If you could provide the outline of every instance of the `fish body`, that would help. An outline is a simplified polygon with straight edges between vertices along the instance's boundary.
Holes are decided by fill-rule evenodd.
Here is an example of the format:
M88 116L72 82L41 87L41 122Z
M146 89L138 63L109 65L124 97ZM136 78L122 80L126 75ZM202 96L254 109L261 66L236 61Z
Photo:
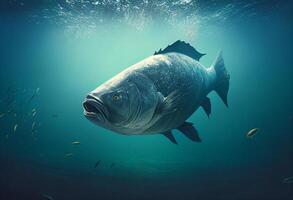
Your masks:
M64 158L68 158L73 156L73 153L68 153L64 155Z
M79 141L76 141L72 142L72 145L79 145L81 143Z
M15 124L13 129L14 131L15 133L18 127L18 124Z
M51 196L47 194L42 194L43 198L47 200L53 200L55 199Z
M36 126L36 123L34 121L32 124L32 131L34 131Z
M283 183L290 184L292 184L293 182L293 175L292 177L288 177L283 179Z
M37 112L38 111L34 108L33 110L32 108L32 117L35 117Z
M98 167L101 161L100 160L96 162L95 167L96 169Z
M28 101L28 103L32 101L35 97L39 95L40 88L37 88L35 92L30 98Z
M199 59L203 54L198 52L188 44L181 41L177 41L163 50L161 50L153 55L131 66L117 75L88 94L84 102L84 113L87 118L98 125L124 135L137 135L163 133L172 143L177 143L171 131L173 129L178 129L191 140L196 141L201 141L192 123L186 122L187 118L201 106L202 106L208 116L211 112L210 99L206 95L215 90L227 106L227 95L229 87L229 75L225 68L221 53L213 65L208 68L199 63Z
M250 130L246 135L247 138L251 138L256 135L256 133L260 130L258 128L254 128Z

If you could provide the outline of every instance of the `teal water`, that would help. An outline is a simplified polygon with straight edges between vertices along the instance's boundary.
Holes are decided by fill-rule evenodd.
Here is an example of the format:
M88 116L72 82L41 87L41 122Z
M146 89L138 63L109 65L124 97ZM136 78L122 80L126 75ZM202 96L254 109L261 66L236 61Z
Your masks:
M55 199L239 199L292 199L292 183L288 183L283 179L293 176L293 112L292 23L290 10L292 6L289 2L261 1L254 4L239 4L235 1L218 3L216 7L218 12L214 11L215 2L192 4L188 1L177 6L186 6L188 10L173 16L174 10L156 15L153 7L147 7L144 15L135 15L112 16L112 10L105 9L98 17L87 17L87 12L82 11L72 14L71 9L64 6L63 15L53 1L47 5L45 1L37 6L33 0L28 7L10 7L3 3L0 24L1 35L0 100L0 199L46 199L46 194ZM188 42L198 50L207 54L200 60L203 65L210 66L216 57L218 51L222 50L226 66L231 76L230 88L228 98L228 110L214 92L209 94L212 106L212 114L209 119L202 109L198 109L187 121L194 122L203 142L199 143L192 142L179 132L174 132L179 145L172 144L163 135L139 136L123 136L94 125L83 117L82 102L86 94L127 67L151 55L160 48L164 48L178 39ZM253 128L260 129L253 139L246 139L246 133ZM201 6L198 15L190 15L191 11L196 11L196 5ZM71 145L75 141L79 141L80 145ZM132 5L142 6L137 2ZM33 109L37 111L33 117ZM97 161L101 162L96 168Z

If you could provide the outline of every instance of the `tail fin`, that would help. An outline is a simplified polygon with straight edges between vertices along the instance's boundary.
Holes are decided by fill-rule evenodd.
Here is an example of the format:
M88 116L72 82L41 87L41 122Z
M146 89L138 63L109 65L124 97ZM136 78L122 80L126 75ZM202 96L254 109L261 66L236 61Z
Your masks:
M216 81L214 90L215 90L227 107L228 107L227 96L229 88L229 82L230 76L225 67L224 62L222 55L222 52L220 52L212 67L213 67L216 72Z

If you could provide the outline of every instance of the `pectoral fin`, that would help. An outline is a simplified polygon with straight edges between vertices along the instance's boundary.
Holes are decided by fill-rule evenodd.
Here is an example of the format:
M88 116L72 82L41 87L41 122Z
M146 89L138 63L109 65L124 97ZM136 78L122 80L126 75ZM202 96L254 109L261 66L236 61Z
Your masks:
M177 144L178 144L176 140L171 131L170 129L169 131L167 131L163 133L162 134L168 138L172 143Z
M180 95L178 90L174 90L174 91L169 94L169 95L165 97L160 93L158 93L159 97L160 97L160 101L157 107L156 112L157 113L164 115L169 114L176 111L177 109L178 104L180 99Z
M210 99L207 97L205 97L201 103L201 106L204 110L208 117L209 117L209 116L211 113L211 106Z
M192 123L188 122L184 122L181 126L177 128L177 129L181 132L188 138L193 141L197 142L201 142L201 140L196 129L195 128Z

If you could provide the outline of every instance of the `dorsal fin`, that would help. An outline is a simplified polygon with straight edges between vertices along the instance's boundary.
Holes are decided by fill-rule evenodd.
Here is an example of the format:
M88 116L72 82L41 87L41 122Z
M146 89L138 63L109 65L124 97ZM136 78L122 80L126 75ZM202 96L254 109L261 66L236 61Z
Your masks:
M183 41L178 40L172 44L167 46L165 49L161 50L161 49L157 52L154 53L154 55L163 54L167 53L174 52L180 53L190 57L198 61L204 54L200 53L193 47L190 44Z

